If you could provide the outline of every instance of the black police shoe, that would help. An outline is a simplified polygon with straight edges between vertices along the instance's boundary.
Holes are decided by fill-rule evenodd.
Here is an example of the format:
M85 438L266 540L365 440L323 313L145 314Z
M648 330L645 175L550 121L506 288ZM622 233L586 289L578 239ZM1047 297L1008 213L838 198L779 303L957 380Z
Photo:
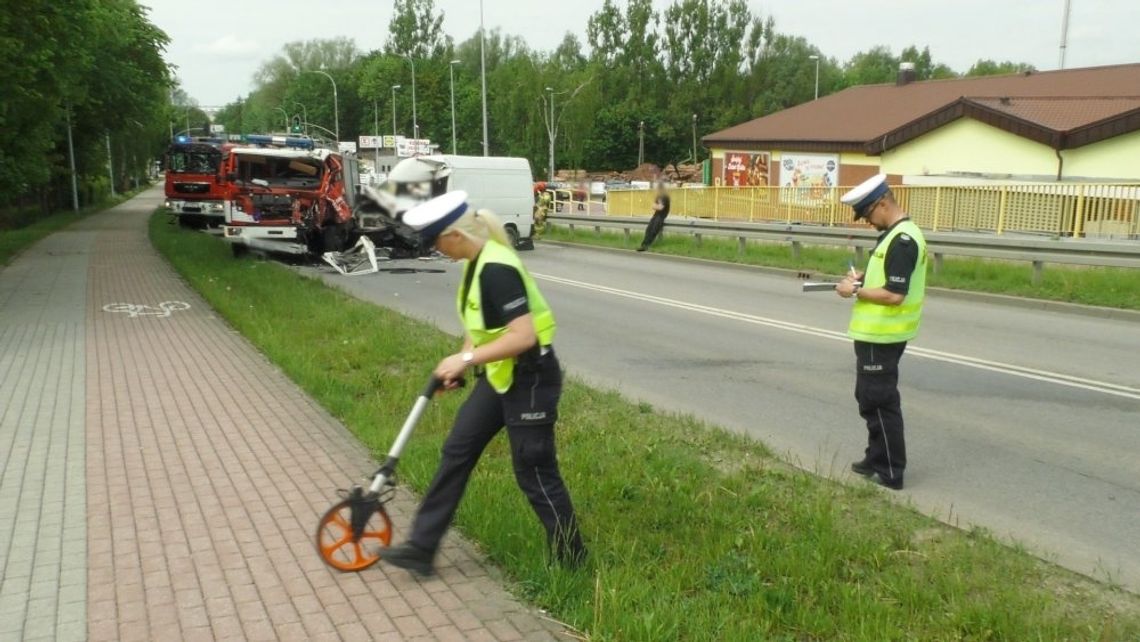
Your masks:
M892 490L903 490L903 480L902 476L898 476L891 478L885 477L880 473L875 473L872 478L872 481L882 486Z
M380 550L381 559L394 566L412 571L420 575L427 576L434 574L433 560L434 556L433 552L423 550L409 543Z
M851 470L855 473L864 477L870 477L874 474L874 470L866 459L865 459L851 463Z

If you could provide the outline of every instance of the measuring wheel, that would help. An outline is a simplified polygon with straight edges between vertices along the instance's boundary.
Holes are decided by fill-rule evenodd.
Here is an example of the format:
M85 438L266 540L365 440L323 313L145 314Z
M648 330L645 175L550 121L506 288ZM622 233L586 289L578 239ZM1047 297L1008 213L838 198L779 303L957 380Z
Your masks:
M357 495L346 499L334 505L320 519L316 534L316 544L318 552L325 563L341 572L356 572L370 567L380 559L380 550L390 544L392 536L392 523L381 502L377 499L371 499Z

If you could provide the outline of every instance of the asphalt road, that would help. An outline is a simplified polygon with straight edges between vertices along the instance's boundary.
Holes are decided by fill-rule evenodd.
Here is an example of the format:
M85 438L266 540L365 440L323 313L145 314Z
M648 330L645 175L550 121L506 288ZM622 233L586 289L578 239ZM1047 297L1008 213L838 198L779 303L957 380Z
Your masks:
M901 388L908 435L907 489L901 493L924 512L956 525L979 524L1071 569L1140 590L1140 336L1140 324L930 296L920 337L910 345L901 365ZM850 304L831 293L802 294L795 279L730 267L686 262L657 257L543 245L523 256L559 317L558 351L572 374L664 409L691 413L716 424L754 436L796 464L826 475L848 477L847 464L861 457L866 435L853 398L854 360L851 342L844 337ZM461 331L453 306L461 266L447 261L406 261L382 266L445 269L446 273L389 273L344 278L326 269L325 279L357 296L433 322L452 333Z

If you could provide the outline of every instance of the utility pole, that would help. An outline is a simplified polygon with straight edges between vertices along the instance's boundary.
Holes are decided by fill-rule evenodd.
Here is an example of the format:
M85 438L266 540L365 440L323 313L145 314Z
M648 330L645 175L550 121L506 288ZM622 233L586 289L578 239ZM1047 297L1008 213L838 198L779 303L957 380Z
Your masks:
M419 134L417 114L416 93L416 82L414 61L410 55L406 55L405 57L409 62L411 66L411 78L412 82L411 86L412 92L413 120L413 138L417 140L419 139Z
M812 55L809 59L814 60L815 64L815 84L814 99L818 100L819 96L819 81L820 59L820 55Z
M67 133L72 192L72 201L73 211L78 212L79 208L76 165L72 133L71 110L71 105L68 104L66 113L67 117Z
M452 154L457 156L457 142L456 123L455 100L454 69L454 65L461 62L458 60L452 60L449 64L449 68L451 92L451 124L453 144Z
M692 116L692 134L693 146L692 153L693 163L696 164L697 162L697 141L696 134L697 114L694 113Z
M549 181L553 183L555 174L555 165L554 152L556 132L555 125L554 91L552 87L545 87L546 91L550 94L550 114L549 141Z
M480 0L480 42L482 98L482 117L483 139L483 156L489 156L488 121L487 112L486 64L485 59L485 31L483 15L483 0Z
M106 131L106 146L108 158L108 168L110 183L110 191L112 199L116 196L114 176L112 151L111 150L111 141L109 131Z
M378 127L378 99L374 98L374 134L375 156L373 177L375 177L379 172L379 150L381 143Z
M397 135L396 91L401 88L401 85L394 85L391 87L392 95L392 102L393 146L393 151L395 154L395 139Z
M1066 61L1067 39L1071 10L1071 0L1065 0L1064 7L1060 48L1060 56L1059 69L1065 69Z
M639 121L639 141L638 164L639 168L644 162L644 121Z

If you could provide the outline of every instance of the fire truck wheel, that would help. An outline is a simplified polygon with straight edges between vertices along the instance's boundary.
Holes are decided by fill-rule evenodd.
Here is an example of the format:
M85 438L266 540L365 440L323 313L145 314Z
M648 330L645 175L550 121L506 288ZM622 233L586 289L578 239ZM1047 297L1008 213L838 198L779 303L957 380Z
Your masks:
M514 225L509 225L505 227L506 233L510 242L512 248L517 247L519 243L520 237L519 231Z

